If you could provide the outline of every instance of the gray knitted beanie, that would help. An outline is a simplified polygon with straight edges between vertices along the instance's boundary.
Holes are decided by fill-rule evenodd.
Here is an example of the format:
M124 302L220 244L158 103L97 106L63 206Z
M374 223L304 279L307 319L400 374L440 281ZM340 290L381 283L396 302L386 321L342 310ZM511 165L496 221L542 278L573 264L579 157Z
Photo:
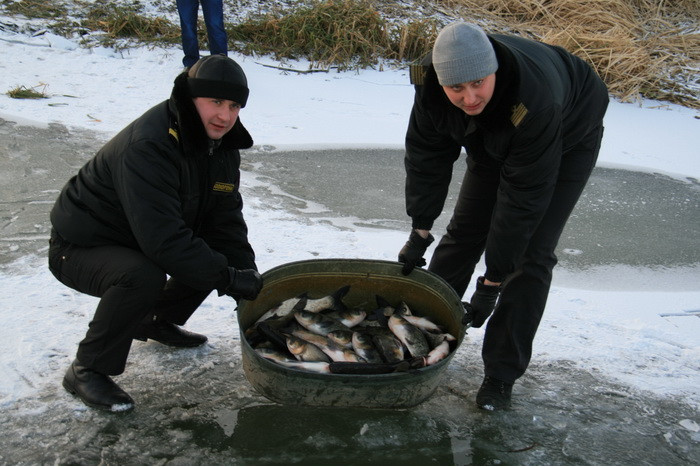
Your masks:
M498 68L498 64L494 49L484 31L478 26L463 22L454 22L442 29L435 42L432 55L433 64L441 86L449 86L477 80L496 72Z

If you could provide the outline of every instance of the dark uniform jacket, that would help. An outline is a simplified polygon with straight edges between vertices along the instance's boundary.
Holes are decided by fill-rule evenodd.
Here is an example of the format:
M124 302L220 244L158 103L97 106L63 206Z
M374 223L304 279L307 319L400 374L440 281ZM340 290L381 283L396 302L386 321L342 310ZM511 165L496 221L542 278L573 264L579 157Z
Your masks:
M517 260L525 250L528 241L548 206L557 178L561 158L586 135L600 124L608 103L607 88L591 67L583 61L561 48L514 36L490 35L499 63L493 97L480 116L470 117L450 102L439 84L429 54L419 67L410 70L415 85L415 99L406 136L406 207L414 228L430 229L443 208L451 177L453 163L459 157L462 146L467 150L469 168L494 171L499 179L497 200L486 246L487 278L499 282L514 269Z
M252 147L253 141L239 120L221 140L215 142L209 139L187 88L186 76L183 72L176 80L170 99L153 107L110 140L63 188L50 214L54 229L65 241L81 246L121 245L141 251L171 276L196 289L206 290L225 286L228 279L227 265L239 268L256 268L254 252L247 238L247 228L242 213L243 203L239 192L240 170L240 149Z

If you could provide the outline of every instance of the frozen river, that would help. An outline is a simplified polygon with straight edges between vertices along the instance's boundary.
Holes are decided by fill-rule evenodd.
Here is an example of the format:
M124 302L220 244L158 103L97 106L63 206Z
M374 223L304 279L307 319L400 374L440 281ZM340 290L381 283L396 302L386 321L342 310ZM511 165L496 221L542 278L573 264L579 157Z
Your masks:
M468 335L453 359L434 397L414 408L405 410L315 409L275 405L257 393L242 374L239 337L233 335L228 342L215 341L201 348L175 351L152 343L134 345L128 371L118 380L139 403L133 412L115 415L84 408L64 392L59 383L35 389L36 395L1 408L0 464L259 465L302 464L353 465L700 465L700 436L697 409L680 400L664 399L611 382L595 369L583 371L570 361L534 362L514 390L514 410L493 415L474 409L473 398L482 376L480 354ZM562 237L559 254L562 281L586 281L592 271L610 275L621 265L634 269L671 271L671 279L664 273L625 277L629 287L695 289L700 278L699 223L700 188L697 181L672 179L661 175L598 168ZM247 188L249 194L300 216L326 218L343 228L365 227L409 231L404 209L402 151L393 150L272 151L260 148L245 153L243 169L258 182ZM48 213L61 186L102 145L101 135L70 131L59 125L42 128L20 126L0 120L0 270L7 272L10 262L26 255L45 254L49 229ZM451 197L434 232L443 231L455 200ZM452 195L458 187L465 163L456 163ZM61 369L68 355L47 355ZM308 202L318 203L324 209L310 210ZM30 385L33 375L23 373Z

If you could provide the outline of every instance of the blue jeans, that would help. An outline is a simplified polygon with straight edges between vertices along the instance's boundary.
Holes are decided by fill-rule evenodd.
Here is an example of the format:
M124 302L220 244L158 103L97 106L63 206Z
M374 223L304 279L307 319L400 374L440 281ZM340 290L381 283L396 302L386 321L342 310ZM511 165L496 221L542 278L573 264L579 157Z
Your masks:
M223 11L223 0L177 0L177 7L180 18L182 43L184 53L183 64L186 68L192 65L200 58L200 51L197 36L197 25L199 5L201 4L208 37L210 54L220 54L227 55L227 36L224 28Z

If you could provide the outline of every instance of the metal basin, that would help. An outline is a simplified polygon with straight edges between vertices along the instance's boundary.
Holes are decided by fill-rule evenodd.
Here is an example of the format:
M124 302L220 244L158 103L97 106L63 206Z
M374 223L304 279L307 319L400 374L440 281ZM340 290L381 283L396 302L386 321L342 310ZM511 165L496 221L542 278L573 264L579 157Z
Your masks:
M366 375L321 374L283 367L258 355L245 338L244 333L260 316L283 300L308 292L311 298L318 298L349 284L351 288L342 301L349 307L363 307L370 310L376 309L376 295L380 295L393 304L405 301L416 315L425 316L446 327L448 331L457 338L457 347L461 344L465 330L461 323L463 309L460 299L452 287L439 277L418 267L408 276L401 275L401 263L358 259L324 259L294 262L279 266L263 273L264 286L256 301L241 301L238 311L238 322L241 334L242 360L246 378L262 395L275 402L290 405L385 408L398 408L415 406L431 396L454 353L433 365L407 372Z

